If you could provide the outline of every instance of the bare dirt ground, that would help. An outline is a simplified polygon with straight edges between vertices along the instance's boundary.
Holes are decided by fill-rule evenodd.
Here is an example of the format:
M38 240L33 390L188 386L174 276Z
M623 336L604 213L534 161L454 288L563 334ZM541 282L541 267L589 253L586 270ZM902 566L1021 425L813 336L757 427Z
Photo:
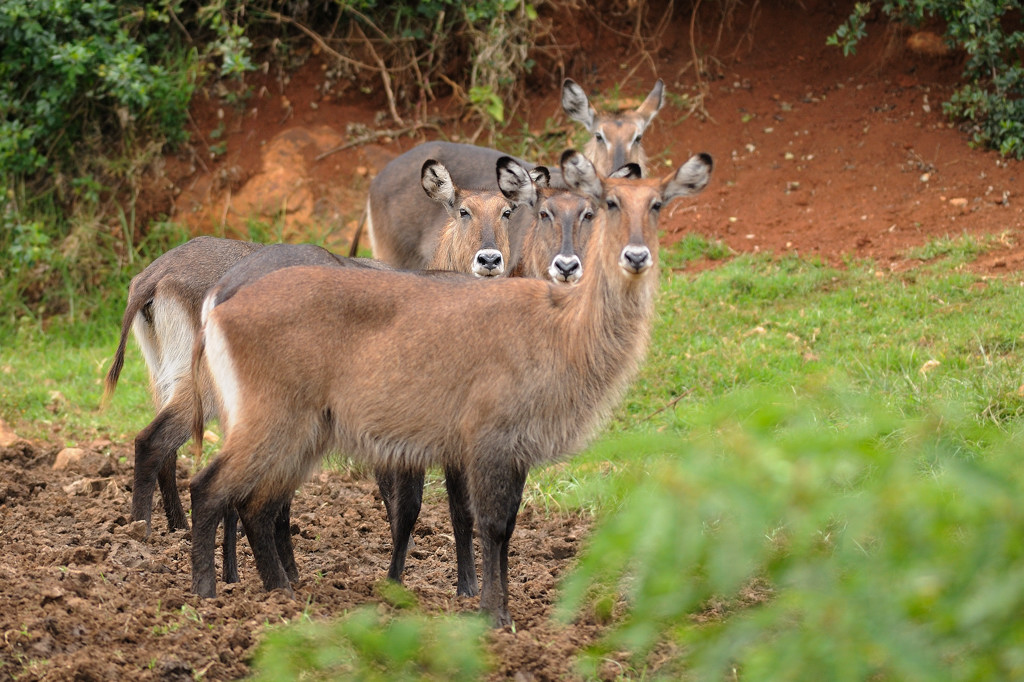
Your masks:
M583 18L570 24L580 48L565 72L534 76L527 114L531 131L573 134L575 127L558 112L558 86L563 75L579 80L590 93L609 92L640 62L632 80L619 86L623 96L643 97L659 76L674 95L704 93L705 116L689 116L671 100L644 139L659 170L700 150L717 160L713 185L694 203L679 203L664 215L664 250L692 231L726 243L733 251L795 252L841 265L851 258L873 258L881 274L913 268L909 249L946 236L992 237L990 249L971 266L986 275L1021 277L1022 164L968 147L965 133L949 126L940 111L961 69L958 55L924 55L904 47L908 32L887 31L879 22L854 58L845 59L823 40L848 13L848 2L763 5L754 32L743 35L747 18L739 16L699 88L690 64L689 17L677 16L648 62L619 37L609 48L610 34ZM302 616L330 619L362 604L381 602L374 587L386 572L390 546L384 512L370 480L326 472L304 487L293 508L294 534L301 576L294 600L262 591L244 541L240 546L242 582L205 601L189 595L188 534L169 533L159 510L148 540L129 521L132 442L83 442L86 458L75 466L54 470L58 446L14 440L0 451L0 632L0 679L101 680L130 676L136 679L234 679L245 675L264 627ZM247 217L283 215L283 233L291 239L330 231L327 242L343 250L360 216L369 180L386 162L425 137L384 140L316 158L356 134L350 124L372 125L385 104L380 96L324 96L322 63L314 56L287 79L267 75L243 107L231 108L198 96L194 108L196 153L171 156L144 199L153 212L168 212L203 233L225 220L229 235L246 236ZM515 631L493 632L487 642L496 663L493 679L563 679L572 677L575 653L599 636L602 628L586 618L564 627L549 621L558 579L570 569L590 523L586 518L546 515L527 506L521 513L509 561ZM423 508L406 584L429 612L455 612L475 609L475 600L455 598L453 546L443 496L432 494ZM606 668L610 677L627 668L624 657ZM187 493L185 464L179 481Z

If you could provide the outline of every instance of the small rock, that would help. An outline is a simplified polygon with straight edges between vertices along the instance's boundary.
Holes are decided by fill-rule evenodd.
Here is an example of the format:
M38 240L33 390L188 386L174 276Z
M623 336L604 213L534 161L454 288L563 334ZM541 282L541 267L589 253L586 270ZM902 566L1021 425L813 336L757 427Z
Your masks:
M146 521L141 520L130 523L125 527L123 532L133 539L141 541L145 539L148 533Z
M961 197L957 197L949 200L949 204L952 206L962 208L966 207L968 204L968 199Z
M65 471L80 464L85 456L86 452L83 448L65 448L58 453L54 463L52 469L56 471Z
M107 486L109 479L103 479L97 478L87 479L80 479L68 485L63 487L64 492L70 496L93 495L104 490Z
M63 598L64 592L59 588L54 586L44 589L41 595L41 605L44 606L51 602L57 601Z
M0 418L0 447L8 447L20 439L20 437Z
M906 40L906 46L912 51L922 55L937 57L944 57L950 54L950 50L949 46L944 38L933 32L929 31L919 31L910 35Z

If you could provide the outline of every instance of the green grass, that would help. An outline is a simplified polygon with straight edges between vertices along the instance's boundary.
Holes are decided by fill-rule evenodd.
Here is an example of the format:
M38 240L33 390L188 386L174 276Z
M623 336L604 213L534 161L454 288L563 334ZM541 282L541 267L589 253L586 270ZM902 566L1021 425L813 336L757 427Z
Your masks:
M605 430L585 453L530 473L525 502L552 513L594 513L601 523L564 591L563 618L585 611L607 620L614 604L629 606L601 644L581 659L585 669L613 651L633 651L631 670L647 675L646 653L667 640L678 654L656 672L689 680L728 677L737 665L754 679L1010 679L1024 674L1024 635L1015 616L1024 606L1020 537L1024 536L1024 482L1018 466L1024 398L1024 312L1017 280L983 277L962 268L963 258L987 242L942 239L921 249L929 264L900 274L880 274L871 262L849 262L843 269L795 257L729 255L722 245L691 236L663 255L662 287L648 360ZM140 352L130 345L120 389L107 412L97 412L104 374L117 341L122 291L83 324L56 320L46 329L24 316L0 344L0 415L28 435L75 441L100 434L127 441L151 416ZM341 624L337 664L352 670L367 656L378 672L431 664L412 648L390 664L378 638L396 628L429 628L416 614L362 623L370 629L363 640ZM325 636L317 629L281 636L298 667L311 664L302 647ZM712 602L726 604L726 614L699 626L691 617ZM722 260L715 270L689 271L686 264L698 259ZM752 604L736 597L752 584L767 585ZM270 646L258 659L292 665ZM440 492L429 492L428 503L440 502Z
M47 440L55 438L69 445L102 437L129 443L154 414L148 391L148 377L139 349L133 344L129 345L124 369L114 398L106 410L100 410L104 379L116 348L127 285L126 280L120 295L111 297L98 314L87 320L53 319L44 324L27 316L21 318L15 326L0 330L0 370L4 379L0 384L0 414L22 437Z
M692 238L675 253L666 253L656 322L647 361L605 433L610 434L689 433L698 413L736 393L757 388L796 395L836 381L900 416L914 420L938 404L954 405L978 424L1007 428L1024 412L1024 308L1021 304L1018 281L986 278L959 269L954 259L927 271L880 276L870 262L854 263L842 269L794 257L773 258L765 255L741 255L715 269L688 274L684 263L703 256L699 238ZM597 508L607 472L638 464L622 453L611 461L591 449L570 463L533 471L528 485L531 498L552 509ZM706 243L708 252L718 253L720 246Z

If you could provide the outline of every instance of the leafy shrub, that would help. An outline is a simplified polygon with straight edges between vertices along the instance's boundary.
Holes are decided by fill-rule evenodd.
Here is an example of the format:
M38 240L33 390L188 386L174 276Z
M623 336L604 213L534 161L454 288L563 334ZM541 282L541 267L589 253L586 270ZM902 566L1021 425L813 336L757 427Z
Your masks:
M487 627L485 619L476 617L429 617L414 613L404 613L393 618L380 617L375 606L362 608L333 623L303 623L270 631L257 654L254 666L256 680L317 679L353 679L374 681L395 680L421 680L468 681L480 679L486 669L479 642Z
M0 53L0 175L30 175L45 168L59 172L76 145L96 134L129 134L149 129L174 141L182 140L192 85L149 55L165 53L163 49L152 50L166 41L166 25L157 30L146 25L155 21L169 23L169 14L159 15L149 7L120 5L106 0L10 0L0 5L0 34L5 36Z
M590 674L602 658L624 650L642 657L659 643L658 653L676 651L676 660L657 672L695 679L964 680L1019 680L1024 674L1023 574L1024 480L1013 438L946 408L918 422L880 411L867 396L857 397L836 389L822 389L794 401L793 395L753 391L722 403L701 419L688 439L666 438L656 442L668 456L626 486L624 502L596 530L577 568L564 585L561 615L568 619L585 607L604 619L621 607L626 614L589 659ZM604 446L611 450L631 448L632 442Z
M250 44L222 3L198 6L181 0L123 3L106 0L9 0L0 4L0 183L0 274L5 280L0 295L31 312L48 314L73 310L76 296L101 290L100 283L116 273L122 262L131 262L136 248L133 204L144 167L168 145L187 139L186 121L192 93L203 73L219 64L220 75L230 75L253 68L246 52ZM204 41L202 50L190 44L193 39Z
M937 18L945 23L947 41L967 54L963 77L966 82L944 105L944 110L952 119L966 122L976 144L996 148L1004 155L1024 159L1024 68L1021 63L1024 46L1024 31L1021 26L1021 2L1016 0L884 0L880 4L882 11L893 20L919 25L927 19ZM829 44L841 46L845 55L854 51L858 41L865 36L865 19L874 1L856 3L854 11L828 40Z
M106 278L102 271L132 262L135 249L150 227L135 225L134 202L147 166L169 146L186 141L188 108L195 88L208 77L235 77L253 69L252 53L262 47L283 64L297 39L305 44L311 34L339 57L338 75L366 88L383 82L394 117L401 122L398 103L425 102L440 79L462 94L487 127L502 123L530 64L525 55L536 13L525 0L496 0L467 4L439 1L387 3L370 0L323 0L286 2L227 0L11 0L0 4L0 218L0 272L6 279L0 294L35 312L67 310L70 298L86 292L85 284ZM447 73L467 74L457 82L447 77Z

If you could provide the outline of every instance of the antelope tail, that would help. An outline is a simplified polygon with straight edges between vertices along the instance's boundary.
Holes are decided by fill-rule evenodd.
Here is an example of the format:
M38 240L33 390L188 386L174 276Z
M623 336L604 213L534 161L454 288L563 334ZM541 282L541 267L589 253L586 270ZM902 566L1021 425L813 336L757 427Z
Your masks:
M198 466L202 459L205 421L205 413L203 403L199 369L203 360L205 349L205 337L201 330L194 341L191 366L192 376L193 404L192 423L192 444L194 463Z
M365 226L367 214L366 213L366 209L364 209L356 230L353 236L348 255L349 258L354 258L357 256L360 238Z

